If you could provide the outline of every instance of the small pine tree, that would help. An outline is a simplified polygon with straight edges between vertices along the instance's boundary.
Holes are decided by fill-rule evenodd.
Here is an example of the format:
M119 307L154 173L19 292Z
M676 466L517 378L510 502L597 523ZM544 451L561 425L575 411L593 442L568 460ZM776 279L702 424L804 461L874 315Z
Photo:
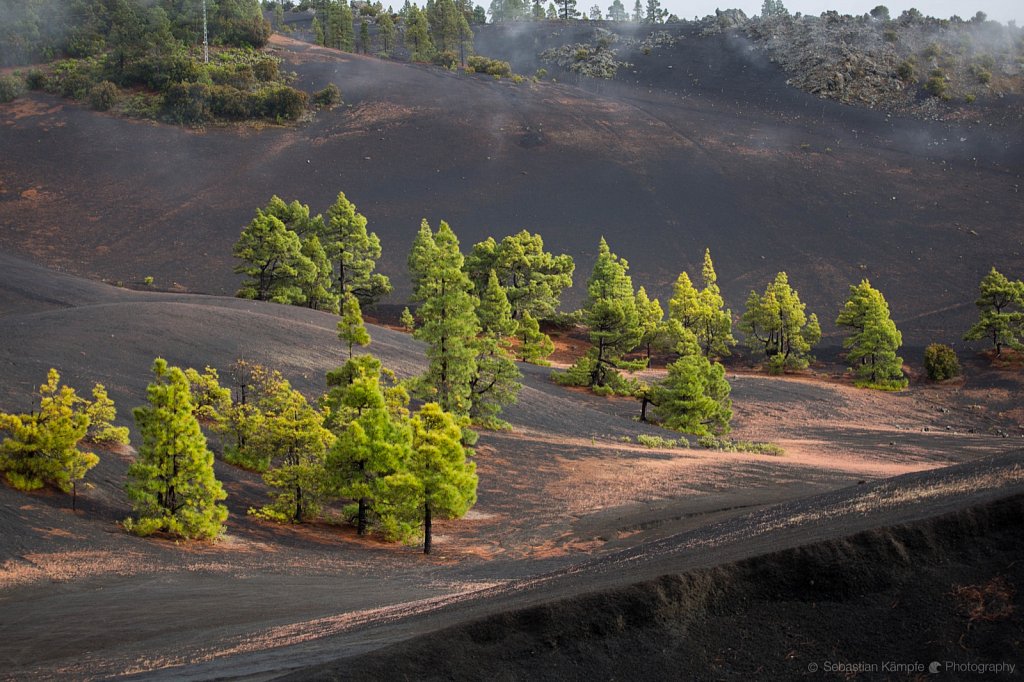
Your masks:
M1019 338L1024 335L1024 282L1010 280L994 268L979 283L979 296L975 303L979 311L979 320L964 336L964 340L974 340L989 339L996 350L996 356L1000 355L1004 346L1017 350L1024 350L1024 345Z
M242 232L233 249L233 256L244 262L234 268L236 273L243 274L247 277L237 295L244 298L287 304L301 303L304 297L301 287L296 284L296 277L313 269L313 264L302 253L301 241L296 233L288 229L281 220L258 209L257 215Z
M283 380L276 383L273 392L262 399L260 407L264 417L260 430L254 434L253 447L263 453L273 466L264 473L263 480L270 489L271 503L259 509L249 509L250 514L278 522L300 523L319 514L325 493L324 456L334 437L323 425L324 415L309 405L304 396Z
M654 405L655 413L667 428L700 436L728 433L732 415L730 395L731 389L725 377L725 371L721 364L710 362L701 352L695 338L691 335L680 344L681 356L668 366L668 376L661 382L654 385L649 393L649 401Z
M334 275L334 292L342 296L347 293L352 293L363 307L371 305L392 291L390 280L382 274L373 272L381 253L380 241L376 234L367 230L367 219L357 211L356 206L340 191L335 202L328 210L328 221L321 241L328 257L332 263Z
M46 383L39 387L40 403L38 412L20 415L0 413L0 431L9 434L0 444L0 471L9 484L20 490L35 490L50 482L65 493L72 492L72 509L76 507L77 483L100 461L95 454L78 450L78 444L86 436L90 423L88 403L77 395L73 388L60 385L60 374L54 369L50 369Z
M322 24L320 22L317 17L314 17L312 21L312 27L315 43L318 45L325 46L325 36Z
M116 408L113 400L109 398L105 388L102 384L96 384L92 391L93 399L85 409L89 417L89 427L85 438L94 443L113 444L129 444L129 429L125 427L118 427L113 425L116 415Z
M821 338L821 329L815 314L805 315L805 305L800 300L798 294L789 284L788 277L785 272L780 272L760 297L752 290L748 298L746 310L741 319L740 327L746 336L746 343L752 352L763 354L767 359L770 373L779 373L785 368L801 369L807 367L811 359L810 350Z
M358 301L354 295L345 293L341 308L341 319L337 325L339 339L347 344L349 359L353 354L353 345L365 346L369 345L371 338L365 327L361 314Z
M148 406L135 408L134 415L142 440L136 462L129 466L126 490L133 507L133 516L125 520L124 525L131 532L141 535L162 531L187 538L214 538L223 532L223 524L227 517L227 508L220 503L227 496L214 474L212 453L207 448L206 440L195 417L188 379L180 368L170 366L161 358L157 358L153 365L154 380L147 389Z
M402 312L400 319L400 322L403 328L410 332L415 331L415 319L409 308L405 307Z
M529 312L525 312L519 322L516 334L519 344L519 360L538 365L546 365L551 364L546 360L554 352L554 344L548 335L540 332L539 323Z
M891 319L888 306L883 295L865 279L858 285L850 287L850 296L837 317L836 325L852 328L855 332L844 341L844 348L848 349L847 359L854 365L859 384L875 388L896 389L905 387L908 383L902 372L902 359L896 355L902 341L902 336Z
M664 312L658 299L649 299L645 287L641 286L636 292L636 306L642 333L639 345L645 349L648 363L651 357L652 347L658 343L664 329L663 322Z

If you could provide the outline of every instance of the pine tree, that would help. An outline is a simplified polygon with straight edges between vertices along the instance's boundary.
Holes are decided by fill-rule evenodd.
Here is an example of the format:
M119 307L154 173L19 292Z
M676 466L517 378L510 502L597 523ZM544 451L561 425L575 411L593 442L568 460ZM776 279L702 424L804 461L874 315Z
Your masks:
M554 352L554 345L549 336L539 331L539 323L527 310L518 324L516 336L519 341L519 360L539 365L546 365L551 364L546 360Z
M697 291L686 272L681 273L674 286L674 295L670 301L669 316L670 321L694 333L705 355L722 357L730 355L729 348L737 343L731 333L731 311L724 309L724 303L717 282L717 278L709 250L706 250L702 270L703 290Z
M644 15L641 0L635 0L635 3L632 17L632 21L636 23L642 23Z
M650 361L653 344L657 344L663 335L664 329L663 321L664 312L658 299L650 300L645 289L642 285L638 290L636 296L636 306L642 334L639 342L640 346L645 348L647 361Z
M475 245L466 260L466 269L474 284L476 295L481 296L487 285L490 272L494 271L512 306L512 318L518 321L527 310L536 318L543 319L554 314L558 310L561 294L565 289L572 286L575 265L571 256L562 254L556 256L545 250L542 236L524 231L505 237L499 244L492 237Z
M647 23L662 23L662 22L669 12L661 8L660 0L647 0L646 16L645 19Z
M356 501L358 535L366 535L371 514L383 515L382 522L386 529L396 527L395 519L388 519L389 514L377 504L389 502L392 492L389 487L389 478L403 471L407 465L411 452L411 432L406 420L389 409L379 382L379 374L360 367L348 387L351 396L358 394L360 398L360 411L339 434L327 455L327 472L334 494Z
M404 35L405 47L410 51L410 60L416 62L429 62L436 53L425 14L413 4L409 10L406 20L406 29Z
M532 20L536 21L545 20L545 13L544 8L539 0L533 0L531 11L531 16Z
M384 55L389 55L394 46L395 30L394 22L390 13L384 12L378 19L378 33L381 43L381 53Z
M400 316L400 324L402 328L409 332L414 332L416 325L415 318L408 306L404 307Z
M364 54L368 54L370 50L370 42L369 25L367 19L360 20L360 49Z
M477 307L477 317L482 332L474 342L476 371L470 382L470 395L471 405L469 414L474 423L490 428L505 428L508 424L498 417L504 407L515 402L521 387L521 375L508 351L509 347L506 337L514 331L517 325L511 318L511 306L493 270Z
M418 312L423 323L415 330L415 336L428 344L428 370L420 379L421 394L439 403L445 410L461 415L469 414L471 392L470 382L476 374L474 341L480 331L474 310L478 302L472 295L472 284L463 270L464 259L460 252L458 239L446 222L442 221L430 240L414 244L414 251L410 255L410 263L415 262L417 245L432 250L430 263L416 265L425 268L420 276L414 275L418 282L414 297L423 303Z
M60 374L54 369L49 369L46 383L39 387L40 404L38 411L31 414L0 414L0 431L9 434L0 444L0 471L9 484L20 490L35 490L50 482L65 493L72 493L72 509L76 506L77 484L100 460L95 454L78 450L78 445L86 436L90 423L88 411L89 404L69 386L60 386Z
M560 17L554 3L549 1L548 5L546 9L546 20L556 20Z
M366 346L371 342L370 336L365 327L357 299L351 294L345 294L341 308L341 319L337 325L339 339L347 344L349 359L353 354L353 345Z
M347 293L352 293L363 307L371 305L383 296L391 292L392 287L387 277L373 271L381 254L380 241L376 234L366 230L367 219L357 212L355 205L348 200L343 192L339 192L336 202L328 209L328 222L323 237L323 246L334 268L335 292L342 296Z
M317 235L312 234L303 242L301 252L310 262L312 267L309 271L309 275L299 282L301 288L304 305L312 309L338 313L340 297L332 290L332 278L331 265L326 253Z
M579 18L580 14L576 7L576 0L559 0L559 15L561 19L566 20L575 19Z
M87 404L86 413L89 418L89 427L85 438L94 443L108 443L129 444L129 429L125 427L119 427L112 425L116 418L116 408L114 401L110 399L103 384L96 383L92 391L93 400Z
M621 0L613 0L613 4L608 7L608 16L609 20L620 22L628 20L629 16Z
M313 267L312 262L302 254L302 244L297 234L287 228L281 220L258 209L256 216L242 232L233 249L233 255L244 263L235 267L234 272L248 276L236 296L244 298L287 304L303 302L303 293L301 287L296 285L296 277L302 272L309 272Z
M752 352L764 354L768 360L769 370L774 373L780 372L785 368L805 368L810 362L809 350L820 340L821 330L815 314L805 315L805 305L800 300L797 292L790 287L786 273L781 271L760 297L752 290L748 298L746 310L741 319L740 327L746 336L746 343Z
M315 43L322 46L325 45L325 36L322 24L320 22L317 17L314 17L312 21L312 29L314 36Z
M1017 350L1024 350L1024 344L1020 341L1024 333L1024 282L1010 280L993 267L981 281L979 287L979 296L975 303L979 311L979 320L964 336L964 340L990 339L998 357L1001 353L1004 346Z
M212 453L207 449L206 440L195 417L188 380L181 369L168 366L165 360L157 358L153 365L154 380L147 389L148 406L135 408L134 415L142 440L137 459L129 468L126 489L133 506L133 516L125 520L124 525L130 531L140 535L161 531L188 538L214 538L223 531L223 523L227 517L227 507L218 503L227 497L214 473Z
M667 367L668 373L665 379L652 387L648 400L654 405L655 413L667 428L700 436L729 433L732 414L730 395L731 389L725 377L725 371L720 363L712 363L701 353L695 337L688 333L686 338L681 343L681 356Z
M852 328L853 334L844 340L844 348L848 349L847 359L853 364L860 384L887 389L905 388L907 381L902 372L902 359L896 355L902 343L902 336L891 319L887 302L881 292L872 287L866 278L858 285L850 287L850 296L837 317L836 325Z
M273 501L259 509L249 509L250 514L282 523L300 523L319 514L325 493L324 456L335 437L323 426L323 414L310 406L303 395L291 387L287 380L276 381L273 391L261 400L260 409L264 416L260 430L253 435L252 446L263 454L272 466L262 475Z
M432 521L434 517L461 518L475 504L478 479L475 470L475 463L466 459L467 452L462 443L463 429L455 416L445 411L436 403L427 403L413 416L410 424L412 431L412 452L408 467L408 474L413 484L411 488L414 500L422 511L424 538L424 554L430 554L432 541Z
M588 295L584 315L593 348L563 374L554 374L555 381L566 384L591 386L602 392L630 393L636 388L633 384L624 380L617 369L636 370L646 365L646 361L625 362L621 357L635 348L643 335L631 278L628 274L628 262L611 253L606 241L601 238L598 257L588 282Z

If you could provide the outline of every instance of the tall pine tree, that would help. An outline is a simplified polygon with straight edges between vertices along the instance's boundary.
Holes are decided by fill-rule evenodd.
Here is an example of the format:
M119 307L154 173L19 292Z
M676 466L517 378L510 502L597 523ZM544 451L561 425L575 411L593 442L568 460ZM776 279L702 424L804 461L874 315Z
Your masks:
M429 226L424 223L410 255L410 267L416 287L413 297L422 302L417 314L424 321L414 332L415 337L427 343L428 370L418 381L421 395L439 403L444 410L460 415L468 414L471 404L471 382L477 371L474 342L480 330L475 311L477 300L472 294L472 284L463 269L464 259L459 249L458 239L446 222L442 221L436 233L431 234Z
M964 340L974 340L989 339L996 351L997 356L1001 354L1004 346L1017 350L1024 349L1021 339L1024 334L1024 281L1012 281L993 267L979 284L979 296L975 303L979 311L979 319L964 336Z
M367 231L367 220L347 198L343 192L339 192L336 201L328 210L328 221L323 236L322 243L334 269L335 291L342 297L347 293L353 294L363 307L371 305L391 291L391 283L387 277L373 271L381 254L380 240L375 233Z
M868 386L889 389L903 388L908 383L902 372L902 359L896 355L902 343L902 336L891 319L887 302L881 292L871 286L869 281L865 279L858 285L850 287L850 295L835 321L838 326L852 328L852 334L844 340L844 347L848 350L847 359L853 366L860 384Z
M194 415L189 382L181 368L171 367L160 357L153 363L154 380L147 389L148 406L136 408L133 412L142 440L137 460L129 466L126 489L133 506L133 516L125 520L124 525L129 531L145 536L160 531L188 538L216 538L223 530L223 524L227 517L227 508L220 503L227 496L214 474L212 453L207 448L206 440Z

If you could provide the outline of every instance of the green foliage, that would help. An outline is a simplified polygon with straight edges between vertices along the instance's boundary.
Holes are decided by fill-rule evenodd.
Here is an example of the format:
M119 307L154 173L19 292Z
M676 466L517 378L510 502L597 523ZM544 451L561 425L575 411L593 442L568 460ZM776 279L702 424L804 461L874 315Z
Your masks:
M721 434L729 432L732 415L730 393L731 389L725 377L725 371L721 364L711 362L700 352L695 339L691 336L681 344L682 356L669 365L667 377L652 387L649 393L649 400L654 405L655 413L667 428L700 436L712 433Z
M461 518L475 504L478 479L474 462L467 460L467 451L462 444L463 432L462 424L453 414L444 411L437 403L427 403L411 418L412 451L407 470L400 480L395 481L394 489L404 491L402 496L408 507L423 511L424 553L431 553L432 521L433 517Z
M87 404L85 410L89 420L89 425L86 435L86 439L94 443L111 444L129 444L129 429L125 427L116 427L113 423L116 418L116 408L113 400L109 398L105 388L102 384L95 384L92 390L93 400Z
M745 342L753 353L767 357L769 372L778 373L787 368L804 369L811 359L810 350L820 339L821 333L816 314L806 315L805 306L800 300L797 292L791 288L785 272L780 272L760 297L752 290L747 300L747 306L740 323L740 328L746 336Z
M403 328L410 332L415 331L415 320L413 315L410 311L408 307L404 307L400 317L400 322Z
M648 296L645 287L641 286L636 292L636 306L642 333L639 343L646 351L646 356L649 362L651 356L652 346L659 344L665 336L666 327L663 322L664 312L658 299L651 300Z
M332 2L325 7L326 12L324 26L324 45L332 48L350 52L354 50L354 29L353 16L348 2Z
M120 92L115 84L109 81L102 81L91 88L89 95L89 102L91 107L98 111L108 111L116 105L120 97Z
M476 73L502 77L510 77L512 73L510 62L490 58L480 55L474 55L467 58L467 70Z
M504 289L499 283L495 270L490 270L486 287L480 294L479 303L476 311L479 324L483 333L497 337L504 337L513 333L517 326L511 316L512 308Z
M1024 333L1024 281L1011 281L993 267L979 284L979 296L975 303L979 311L979 320L964 334L964 340L974 340L989 339L996 350L996 354L1000 355L1004 346L1017 350L1024 349L1020 338Z
M409 257L415 285L414 298L423 303L418 311L422 324L415 330L415 336L428 344L428 370L419 380L418 393L427 399L436 401L445 410L460 415L468 414L471 403L471 382L477 373L475 341L480 329L475 312L478 301L472 294L472 284L463 269L464 261L457 238L446 222L442 221L436 233L432 233L425 219Z
M677 439L671 439L660 436L656 436L644 434L636 435L636 442L649 448L659 448L663 449L682 448L690 448L690 441L683 435Z
M961 375L961 367L955 350L946 344L932 343L925 348L924 355L924 365L928 378L933 381L942 381Z
M314 104L320 107L329 109L341 104L342 101L340 89L334 83L330 83L321 90L315 93L313 99Z
M231 389L220 386L220 377L218 372L214 367L206 366L202 374L193 368L186 368L184 372L189 384L195 415L198 420L216 423L231 410Z
M19 74L0 74L0 103L8 103L23 95L26 89L25 82Z
M449 52L455 55L463 55L470 54L473 49L473 33L469 26L466 16L454 0L435 0L425 5L425 13L432 36L434 44L439 52Z
M431 61L434 65L450 70L455 68L459 61L458 57L454 52L448 51L439 51L434 54Z
M761 11L761 15L762 19L785 17L789 16L789 12L781 0L764 0Z
M646 366L646 360L627 362L621 357L635 348L643 334L627 262L612 253L603 237L599 245L598 257L588 283L588 297L585 309L585 319L594 347L564 373L555 373L556 382L568 385L580 385L620 393L624 390L632 390L633 383L622 379L618 369L636 370Z
M386 535L403 534L397 532L403 521L401 514L394 516L395 506L388 504L397 493L391 487L406 469L411 452L411 431L406 418L389 408L387 398L379 383L379 372L367 367L353 367L355 372L348 386L349 396L361 395L359 412L339 433L327 456L326 469L333 494L356 501L357 526L359 535L365 535L372 519L377 517Z
M341 319L337 324L339 339L347 344L349 359L353 354L353 345L368 346L371 340L363 321L358 301L355 296L350 293L345 293L341 307Z
M168 366L162 358L156 358L153 367L154 380L147 389L148 406L136 408L133 413L142 439L137 460L129 466L126 489L133 508L133 515L124 522L126 529L141 536L161 531L187 538L214 538L223 532L223 523L227 517L227 508L219 503L227 496L213 472L213 453L207 449L206 440L195 417L188 379L180 368Z
M519 321L516 336L519 342L518 350L520 360L538 365L546 365L551 364L546 360L554 352L554 344L547 334L540 332L539 323L528 311L524 311L522 317Z
M313 266L299 282L305 305L310 308L335 313L339 312L339 296L332 289L332 268L326 252L316 234L312 234L303 241L301 252L311 262Z
M381 42L381 54L387 56L392 50L394 46L395 36L395 24L390 14L386 12L379 16L377 21L378 31L378 36Z
M698 439L698 445L703 448L726 452L740 452L778 456L784 455L785 451L781 446L772 443L745 441L735 441L706 434Z
M335 292L342 296L346 293L352 293L363 307L371 305L392 291L391 283L387 277L373 271L381 254L380 240L375 233L367 231L367 220L347 198L343 192L339 192L336 201L328 210L328 222L322 236L323 246L332 264Z
M838 326L851 328L854 332L844 340L848 361L853 364L858 381L869 387L883 387L889 390L898 390L908 385L902 370L902 358L895 355L902 343L902 336L891 319L887 302L881 292L872 287L866 278L858 285L850 287L850 296L835 321Z
M335 438L324 426L324 415L309 405L304 396L296 390L275 371L264 374L270 382L260 390L259 408L263 415L261 427L253 436L249 446L251 450L258 453L274 466L265 472L263 479L270 489L271 503L259 509L250 509L249 513L272 521L300 523L309 518L319 515L327 486L324 464L325 453Z
M938 69L936 69L931 72L929 77L925 84L924 89L930 94L936 97L943 98L947 97L948 82L943 72Z
M77 493L77 483L100 461L95 454L80 451L77 444L86 437L90 424L89 403L77 395L73 388L60 385L59 372L50 368L46 383L39 387L39 410L30 414L12 414L0 413L0 433L7 434L0 446L0 471L9 484L20 490L33 490L50 483L65 492Z
M280 219L257 208L257 215L242 232L233 249L233 255L243 262L233 270L247 277L237 295L244 298L287 304L302 303L304 296L299 281L308 277L314 268L313 263L302 252L302 243L297 234L287 228Z
M687 273L681 273L675 283L673 296L669 303L669 328L677 342L681 340L679 327L694 333L706 357L724 357L730 354L729 348L736 344L731 328L731 311L724 308L724 302L717 284L717 278L709 250L706 249L702 269L703 289L699 291L694 287Z
M430 62L435 52L434 43L428 26L426 14L413 4L410 8L406 17L406 27L404 35L405 47L409 50L411 62Z
M499 244L492 237L475 245L466 260L466 269L473 283L476 295L482 295L488 283L490 272L494 271L512 306L512 317L518 321L527 310L537 319L545 319L557 311L562 292L572 285L572 277L575 266L571 256L564 254L556 256L544 250L544 243L540 235L523 230L517 234L505 237Z

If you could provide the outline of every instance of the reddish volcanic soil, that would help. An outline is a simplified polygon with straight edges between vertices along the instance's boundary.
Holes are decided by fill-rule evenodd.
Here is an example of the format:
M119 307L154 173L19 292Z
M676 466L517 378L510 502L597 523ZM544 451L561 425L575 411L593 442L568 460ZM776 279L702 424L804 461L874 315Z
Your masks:
M577 280L586 279L601 234L631 263L636 282L664 299L680 270L698 268L705 247L711 247L728 304L739 313L750 288L759 288L783 269L828 330L848 285L865 276L886 293L907 344L919 346L936 339L954 342L970 322L976 283L992 264L1017 275L1024 269L1021 178L1024 156L1022 128L904 120L822 101L786 86L782 72L733 39L686 36L675 46L626 57L636 65L617 82L582 85L513 82L338 53L275 37L274 47L298 74L296 85L311 91L335 81L347 104L296 128L216 128L196 132L159 124L118 119L40 94L0 107L0 247L76 273L134 284L151 275L161 289L232 295L238 284L229 251L241 228L274 193L324 212L340 189L356 202L384 243L382 267L398 284L392 303L401 304L408 293L404 258L421 218L449 220L467 249L476 241L525 228L542 233L549 247L577 258ZM481 50L499 55L515 46L507 39L484 31ZM567 295L579 304L582 286Z

